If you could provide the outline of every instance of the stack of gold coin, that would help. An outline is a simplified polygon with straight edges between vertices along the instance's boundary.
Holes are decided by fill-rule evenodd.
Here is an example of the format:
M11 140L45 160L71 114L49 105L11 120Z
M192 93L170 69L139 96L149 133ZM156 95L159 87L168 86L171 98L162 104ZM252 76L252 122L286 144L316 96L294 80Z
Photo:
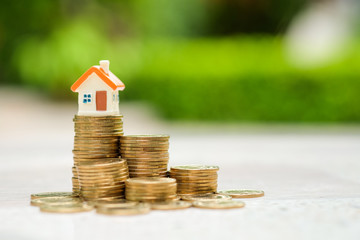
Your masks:
M177 195L176 194L176 180L171 178L148 177L146 178L131 178L126 181L126 199L130 201L153 202L157 202L168 201L176 199Z
M94 201L104 199L123 199L125 196L125 181L129 177L127 165L125 160L119 159L113 159L106 162L96 163L92 162L88 163L82 163L77 166L78 177L80 186L80 196L84 199L88 201Z
M75 133L73 155L74 153L74 166L82 163L99 162L106 161L110 158L117 158L119 155L118 151L119 145L119 136L123 135L123 123L121 115L113 116L85 116L75 115L73 120L75 125ZM72 180L74 193L79 192L80 187L78 177L74 172Z
M196 194L213 193L217 191L217 172L220 168L216 166L196 165L188 165L186 166L179 166L171 167L170 172L170 177L176 179L177 185L177 194Z
M120 136L120 154L122 158L127 160L128 165L129 169L129 173L131 178L140 177L167 177L167 172L169 157L169 135L129 135L125 136Z

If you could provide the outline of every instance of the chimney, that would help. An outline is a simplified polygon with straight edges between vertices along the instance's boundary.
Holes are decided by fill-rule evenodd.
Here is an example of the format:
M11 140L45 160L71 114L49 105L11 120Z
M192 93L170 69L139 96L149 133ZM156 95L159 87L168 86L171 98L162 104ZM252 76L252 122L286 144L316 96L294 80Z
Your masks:
M109 60L100 60L100 67L104 70L106 74L109 74Z

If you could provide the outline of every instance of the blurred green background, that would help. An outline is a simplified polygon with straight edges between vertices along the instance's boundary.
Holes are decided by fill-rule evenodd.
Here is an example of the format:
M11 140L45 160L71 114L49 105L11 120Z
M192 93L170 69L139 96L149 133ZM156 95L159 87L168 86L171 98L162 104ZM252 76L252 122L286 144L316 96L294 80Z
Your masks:
M12 85L35 89L57 100L74 100L78 97L69 90L72 83L90 67L102 59L110 59L110 68L126 85L126 90L120 95L123 101L143 100L153 104L164 118L175 120L244 122L360 122L360 50L357 15L341 14L343 7L336 4L337 0L321 1L299 0L98 0L10 0L1 2L0 17L0 80L2 86ZM299 34L299 44L310 47L325 35L323 42L317 43L320 48L333 40L326 35L334 29L332 37L347 36L344 41L330 46L328 52L334 49L340 49L337 53L318 61L313 61L311 54L300 63L289 57L293 48L291 34L296 26L296 18L306 11L315 17L320 2L325 10L330 7L333 24L322 25L313 16L314 22L304 26L313 26L318 37L301 39L309 30ZM346 7L356 9L351 0ZM320 17L328 12L318 11Z

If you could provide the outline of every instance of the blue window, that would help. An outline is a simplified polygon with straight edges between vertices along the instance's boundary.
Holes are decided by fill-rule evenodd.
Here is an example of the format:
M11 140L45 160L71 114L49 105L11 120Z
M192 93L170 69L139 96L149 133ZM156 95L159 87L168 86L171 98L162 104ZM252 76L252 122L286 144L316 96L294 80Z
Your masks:
M91 94L84 94L83 99L83 103L91 103L92 102L92 98Z

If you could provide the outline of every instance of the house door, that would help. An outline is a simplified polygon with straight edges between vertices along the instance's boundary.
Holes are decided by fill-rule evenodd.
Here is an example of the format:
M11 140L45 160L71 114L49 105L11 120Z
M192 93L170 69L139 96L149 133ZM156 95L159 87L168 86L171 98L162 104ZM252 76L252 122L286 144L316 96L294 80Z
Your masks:
M99 111L106 111L107 109L107 92L105 91L96 91L96 110Z

